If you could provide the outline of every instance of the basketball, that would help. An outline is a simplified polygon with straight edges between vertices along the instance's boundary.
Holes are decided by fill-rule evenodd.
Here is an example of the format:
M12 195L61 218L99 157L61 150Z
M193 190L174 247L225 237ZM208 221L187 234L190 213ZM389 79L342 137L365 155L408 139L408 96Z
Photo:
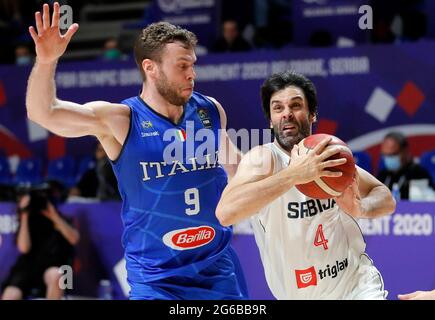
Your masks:
M306 153L327 137L332 137L332 139L329 143L326 148L336 145L340 146L340 150L341 151L325 160L332 160L342 158L346 158L347 162L338 166L327 168L327 170L334 171L341 171L343 174L339 177L321 177L308 183L296 185L296 188L305 195L317 199L326 199L339 196L352 182L353 176L356 169L352 152L348 146L340 139L334 136L326 134L314 134L304 139L298 144L299 148L299 153Z

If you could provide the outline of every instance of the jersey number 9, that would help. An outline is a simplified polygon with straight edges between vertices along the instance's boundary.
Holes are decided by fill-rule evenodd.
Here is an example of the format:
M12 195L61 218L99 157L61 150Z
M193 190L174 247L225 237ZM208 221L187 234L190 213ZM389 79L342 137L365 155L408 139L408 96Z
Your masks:
M190 216L198 214L200 210L199 194L199 190L196 188L190 188L185 190L184 197L185 195L185 201L186 205L191 206L191 207L186 208L185 213Z

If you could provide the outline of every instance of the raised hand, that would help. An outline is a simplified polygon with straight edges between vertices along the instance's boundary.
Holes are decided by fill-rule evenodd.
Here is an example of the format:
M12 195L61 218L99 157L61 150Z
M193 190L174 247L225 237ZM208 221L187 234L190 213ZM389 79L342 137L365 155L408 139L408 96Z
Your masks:
M53 205L49 202L48 201L47 207L46 209L42 211L42 214L49 219L54 223L56 223L60 217Z
M35 43L37 57L37 61L41 63L54 63L65 52L66 48L72 37L75 34L79 27L77 23L72 24L63 36L60 32L59 26L60 14L60 7L58 2L54 3L52 20L50 26L50 13L48 4L44 4L42 17L39 11L35 13L36 27L36 31L33 26L29 27L30 34Z
M339 171L334 172L327 169L344 164L347 160L343 158L332 160L325 160L327 159L340 151L340 148L335 146L326 147L332 138L327 138L322 141L306 154L299 154L298 144L294 146L291 152L291 160L288 169L292 171L296 181L296 184L302 184L307 183L321 177L339 177L343 174Z

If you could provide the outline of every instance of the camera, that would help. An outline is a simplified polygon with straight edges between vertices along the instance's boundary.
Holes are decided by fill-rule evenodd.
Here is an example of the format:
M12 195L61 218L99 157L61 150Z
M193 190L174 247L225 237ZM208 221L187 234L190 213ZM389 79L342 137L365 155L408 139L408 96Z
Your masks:
M45 184L30 186L19 186L17 189L17 194L18 198L25 195L30 195L30 200L29 204L26 208L22 208L21 211L27 211L31 214L38 214L47 208L50 197L50 185L43 183Z

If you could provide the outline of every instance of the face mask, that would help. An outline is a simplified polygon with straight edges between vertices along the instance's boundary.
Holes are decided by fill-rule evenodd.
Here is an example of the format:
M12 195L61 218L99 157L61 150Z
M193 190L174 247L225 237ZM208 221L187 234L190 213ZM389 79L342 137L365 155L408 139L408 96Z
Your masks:
M110 49L106 51L105 51L104 55L105 59L109 60L113 60L117 59L121 56L121 52L117 49L113 48L115 49Z
M27 65L31 64L32 60L30 56L19 56L21 57L17 57L16 61L16 65L21 65L19 66Z
M398 155L394 155L396 156L385 156L383 157L385 166L387 170L392 171L397 171L400 169L401 165L400 156Z

